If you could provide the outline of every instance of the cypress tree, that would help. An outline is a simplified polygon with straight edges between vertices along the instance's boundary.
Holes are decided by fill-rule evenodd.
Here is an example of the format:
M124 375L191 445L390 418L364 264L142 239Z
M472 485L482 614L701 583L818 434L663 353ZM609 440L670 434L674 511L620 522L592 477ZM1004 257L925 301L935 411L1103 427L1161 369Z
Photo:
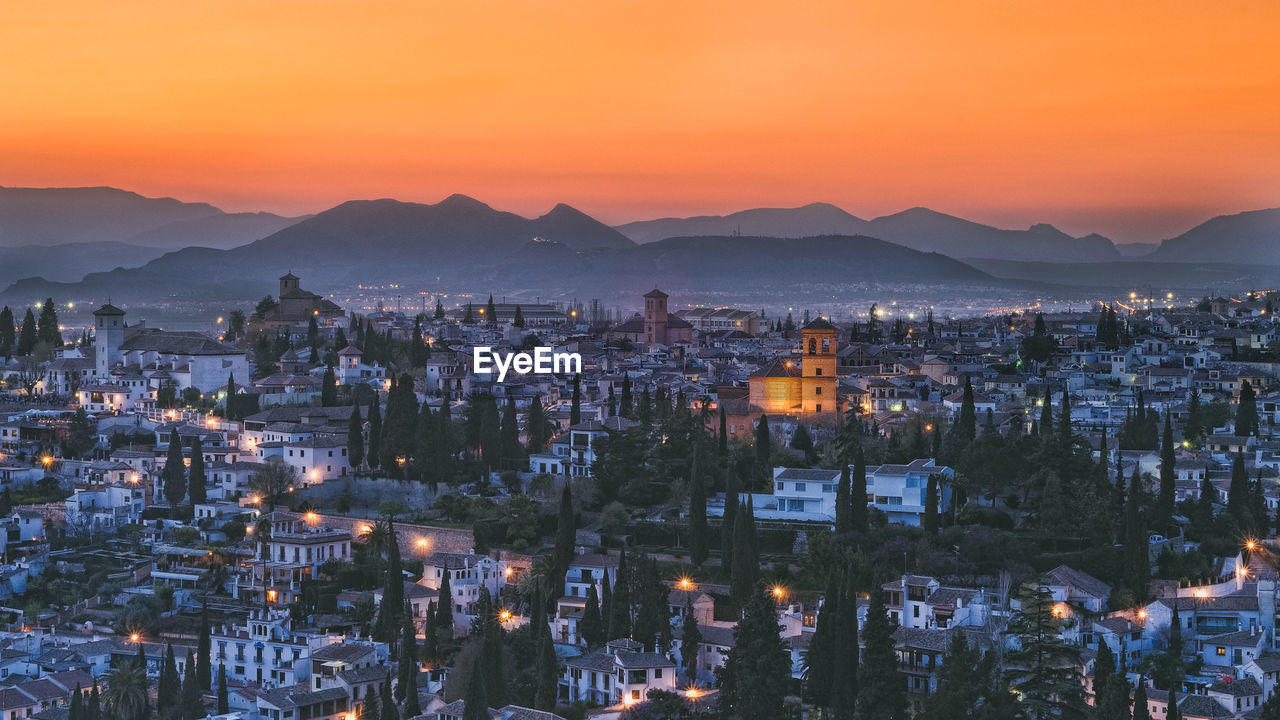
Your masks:
M357 468L361 466L364 461L364 450L363 421L358 404L353 404L349 422L348 437L348 461L351 466Z
M830 708L834 673L835 656L838 640L837 628L841 589L836 583L834 572L830 579L816 618L816 625L805 659L805 685L808 700L818 708Z
M368 464L372 468L377 468L380 462L381 450L381 406L376 394L370 402L367 413L369 428L368 448L366 455Z
M1249 481L1242 453L1238 452L1233 460L1230 483L1228 491L1228 500L1227 507L1228 511L1242 529L1247 529L1250 523L1249 500Z
M581 421L581 399L580 376L576 373L573 380L570 420L570 425L578 425Z
M5 305L0 311L0 356L3 356L7 361L12 355L16 339L15 318L9 306Z
M563 585L564 577L574 556L574 549L576 537L576 519L574 514L570 484L566 482L562 489L557 520L557 529L554 548L554 555L556 575L553 579L559 586Z
M1126 561L1126 569L1131 590L1136 598L1146 598L1150 569L1147 530L1141 511L1143 495L1139 467L1136 463L1129 486L1125 517L1125 538L1124 553Z
M548 425L540 394L532 402L527 413L527 452L532 453L545 453L550 439Z
M929 474L927 481L925 499L925 512L922 522L924 531L931 535L936 535L939 529L939 487L938 474Z
M728 442L727 419L723 404L719 408L719 422L718 445L718 450L721 462L726 461L728 454Z
M381 720L382 716L379 699L379 693L369 689L366 692L362 708L361 720Z
M205 716L202 697L196 676L194 651L188 649L186 660L186 671L181 686L181 710L183 720L198 720Z
M491 720L488 709L489 705L485 676L481 656L477 655L474 661L465 698L463 715L462 720Z
M1147 695L1145 677L1140 675L1134 692L1132 720L1151 720Z
M609 625L612 615L612 596L611 585L608 571L606 569L602 577L599 613L601 630L600 635L602 642L612 639L609 633Z
M509 396L501 419L500 440L502 466L508 469L518 469L524 465L524 450L519 440L519 429L514 398Z
M59 328L56 307L51 297L42 304L38 332L38 341L49 345L54 348L60 348L63 344L63 339Z
M1234 434L1239 437L1259 435L1259 417L1256 402L1256 394L1249 380L1242 380L1240 394L1237 409Z
M698 662L698 653L701 640L701 634L697 620L692 608L691 595L687 595L682 622L681 647L680 651L681 663L684 670L686 685L693 686L697 685Z
M848 463L842 462L840 478L836 489L835 510L835 531L841 534L848 533L851 529L850 507L851 499L851 476Z
M200 437L198 435L193 438L193 443L190 455L190 463L188 483L188 496L192 505L203 503L207 501L206 484L207 480Z
M220 715L229 713L229 696L227 684L225 664L220 663L218 673L217 702L217 711Z
M37 331L35 318L31 308L27 308L22 324L21 330L17 341L16 354L20 356L25 356L30 355L38 341Z
M747 514L747 506L740 504L735 521L733 539L734 550L731 569L731 597L735 607L743 607L756 589L760 565L751 549L753 542L751 537L752 525Z
M236 390L234 377L234 373L229 373L225 396L224 411L226 418L232 420L238 419Z
M101 708L101 697L99 687L96 680L89 695L86 712L88 720L101 720L102 715Z
M171 507L175 507L181 503L187 492L186 470L182 453L182 441L175 427L170 435L165 467L161 473L163 492L166 499Z
M497 313L492 294L490 294L488 300L486 308L487 321L491 323L498 323Z
M554 649L549 631L545 631L538 634L537 649L537 683L534 706L538 710L549 712L555 708L557 698L558 680L560 672L560 663Z
M621 390L621 395L619 405L619 414L623 417L628 418L632 418L633 414L632 399L632 387L629 374L624 372Z
M410 693L411 689L416 688L416 678L419 670L418 663L418 652L416 640L416 633L411 614L407 608L402 612L402 625L399 650L400 654L397 666L397 681L394 691L395 700L403 702L410 695L416 695L416 691Z
M882 591L877 588L871 592L871 603L868 609L863 634L864 649L861 667L858 671L857 713L859 720L903 720L906 716L905 683L897 668L897 660L894 653L893 628L886 615Z
M866 468L865 455L860 441L855 448L855 461L851 477L849 515L849 526L852 531L859 534L865 534L869 531L868 518Z
M784 707L791 680L789 654L780 636L774 599L764 587L756 587L745 605L742 620L734 627L734 646L719 673L720 681L719 708L729 716L745 720L774 720L785 716Z
M436 610L437 602L429 602L424 623L424 636L421 654L424 661L433 667L439 660L439 645L437 631Z
M202 602L200 625L196 655L196 666L195 670L198 687L201 693L207 691L211 686L212 679L211 662L211 648L210 627L206 605Z
M771 474L771 433L767 415L762 414L756 426L755 439L755 458L759 476L767 480Z
M168 709L180 706L181 682L177 672L175 655L172 645L168 643L161 668L157 688L157 708Z
M730 462L726 476L726 486L724 506L721 527L721 568L732 568L734 526L737 516L737 509L739 505L739 494L735 464Z
M630 577L626 553L624 549L620 553L616 579L609 604L608 640L612 640L631 637L631 595L629 591Z
M859 703L859 688L861 681L859 670L859 647L857 611L857 596L852 583L852 576L846 574L844 585L835 616L833 646L831 650L832 664L830 686L830 705L837 720L851 720Z
M450 572L446 567L443 571L442 580L438 590L440 599L435 614L436 625L438 629L440 642L449 643L454 639L454 620L453 615L454 605L450 577Z
M1182 720L1182 716L1178 705L1177 688L1171 688L1167 706L1168 710L1164 720Z
M522 328L522 329L526 327L526 321L523 315L521 306L517 305L516 307L512 324L515 327Z
M81 686L77 683L71 697L68 713L68 720L84 720L83 697Z
M580 626L582 638L589 649L594 649L603 645L603 625L595 583L591 583L588 588L586 604Z
M400 714L396 704L392 695L391 682L389 674L382 686L379 701L382 709L381 720L400 720Z
M321 405L324 407L332 407L338 405L337 384L336 376L333 365L327 364L322 378L321 399Z
M708 556L708 534L706 514L706 496L705 481L701 468L701 444L694 444L690 473L689 490L689 532L690 554L692 562L699 567L705 562Z

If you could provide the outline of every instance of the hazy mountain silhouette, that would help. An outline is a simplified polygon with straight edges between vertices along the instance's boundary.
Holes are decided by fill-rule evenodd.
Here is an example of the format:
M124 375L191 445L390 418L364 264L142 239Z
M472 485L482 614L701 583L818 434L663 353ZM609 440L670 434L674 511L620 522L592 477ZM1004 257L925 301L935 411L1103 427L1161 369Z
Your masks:
M131 192L108 187L66 188L0 188L0 247L78 243L115 242L170 249L200 245L223 248L235 247L271 234L299 220L266 213L227 213L207 203L189 203L170 198L150 198Z
M617 229L637 243L649 243L672 237L748 235L786 238L825 235L856 235L865 232L867 221L852 215L837 206L826 203L815 203L795 208L764 208L747 210L724 216L699 216L684 218L667 218L621 224Z
M111 241L102 242L74 243L12 247L0 247L0 283L7 284L19 279L38 275L54 281L66 282L79 280L88 273L116 267L138 267L160 256L164 251L160 249Z
M1164 240L1150 259L1158 261L1186 263L1238 263L1268 265L1280 265L1280 207L1214 217L1176 237Z
M826 234L867 235L925 252L937 252L960 258L988 258L1033 261L1064 262L1106 261L1120 257L1111 241L1097 234L1075 238L1047 224L1037 224L1026 230L1008 230L996 228L920 207L869 220L863 220L833 205L818 203L797 208L749 210L725 216L706 216L681 219L671 218L630 223L618 228L637 242L650 242L666 237L712 233L722 235L737 233L791 238Z

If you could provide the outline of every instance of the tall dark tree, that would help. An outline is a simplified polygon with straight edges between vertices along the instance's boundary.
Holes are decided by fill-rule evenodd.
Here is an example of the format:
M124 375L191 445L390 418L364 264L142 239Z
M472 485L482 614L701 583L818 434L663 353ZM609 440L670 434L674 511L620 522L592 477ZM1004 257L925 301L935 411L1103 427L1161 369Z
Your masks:
M926 486L925 501L925 512L922 524L926 533L936 535L939 529L939 478L937 473L929 475Z
M1146 691L1146 682L1145 677L1139 676L1134 692L1132 707L1132 720L1151 720L1149 708L1148 697Z
M1129 487L1125 512L1124 535L1124 553L1126 578L1135 597L1141 600L1147 596L1147 589L1150 573L1149 550L1147 528L1142 511L1143 499L1144 495L1139 466L1135 464Z
M742 607L748 602L755 591L759 576L759 561L752 549L755 545L755 540L752 536L755 528L748 515L747 505L739 504L733 530L734 553L732 559L730 588L732 601L736 607Z
M701 467L701 444L695 444L693 448L693 456L690 469L689 490L689 540L691 561L699 567L705 562L708 556L708 532L706 510L706 493L705 480Z
M521 306L517 305L515 309L512 325L522 329L526 327L526 321L523 314Z
M202 694L196 677L194 652L188 648L185 665L186 671L181 686L181 720L198 720L205 716Z
M728 458L728 442L727 417L722 404L719 408L718 451L721 463ZM647 388L645 394L647 398Z
M190 465L188 473L188 496L192 505L206 502L207 496L207 490L206 486L207 480L201 441L198 435L193 438L192 448L190 454ZM207 689L207 685L203 687Z
M767 415L762 414L756 426L755 437L755 457L758 477L765 479L765 485L769 484L766 479L771 475L772 469L771 460L772 438ZM758 478L757 483L762 482Z
M532 454L546 452L551 438L552 428L546 417L544 408L542 404L541 396L537 396L531 403L527 414L526 423L527 451Z
M52 298L47 298L41 306L41 311L38 330L38 342L46 344L55 349L63 346L63 340L59 326L56 308Z
M557 520L557 528L554 547L554 555L556 575L553 579L558 586L563 585L564 575L568 570L573 558L577 531L576 519L573 508L572 495L570 485L566 482L562 489Z
M157 707L165 711L171 708L180 707L181 695L181 680L178 674L175 655L172 645L168 643L161 666L157 689Z
M534 701L535 709L547 712L554 710L558 693L558 680L560 673L560 661L554 649L550 631L539 632L537 644L537 666L536 689Z
M322 380L321 395L321 405L324 407L333 407L338 405L337 381L333 365L326 365Z
M217 693L217 713L224 715L229 713L229 695L227 683L225 663L219 663Z
M211 629L206 605L202 602L200 624L197 642L195 673L198 687L201 693L205 692L211 687L212 675Z
M488 709L489 703L482 659L480 655L476 655L473 665L465 697L462 720L492 720Z
M369 427L368 444L366 455L369 466L377 469L381 458L381 437L382 433L381 404L376 396L370 401L367 414Z
M682 621L681 644L680 654L681 662L684 671L686 684L690 686L697 685L699 647L702 641L701 632L692 605L691 596L687 596Z
M851 476L849 515L849 526L852 531L859 534L865 534L869 531L868 518L866 468L866 463L864 451L859 441L854 450L854 465Z
M182 453L182 440L175 427L170 434L165 466L161 472L162 488L165 497L171 507L175 507L181 503L187 492L186 470Z
M859 639L857 611L857 594L854 587L852 573L846 572L842 581L843 586L839 593L831 653L831 679L829 704L837 720L852 720L859 705L859 687L862 680L859 670Z
M500 443L502 467L512 470L519 469L525 466L525 456L524 449L520 442L518 421L514 398L509 396L502 415L500 430Z
M392 520L389 517L386 521L386 544L387 564L383 586L383 596L375 623L374 636L382 642L392 643L401 629L401 618L404 602L404 581L398 537Z
M609 603L608 624L608 636L610 640L630 637L632 633L631 614L630 571L625 550L620 552L616 578Z
M38 337L36 321L31 308L27 308L22 324L21 330L19 334L16 346L16 354L20 356L26 356L31 354L35 347L38 341Z
M848 463L842 462L840 477L836 488L835 507L835 529L837 533L844 534L850 532L851 528L850 508L851 498L851 475Z
M6 359L11 358L17 338L14 314L6 304L0 311L0 355Z
M450 643L454 636L454 600L451 588L450 570L444 569L438 591L440 599L436 608L435 622L439 635L439 640L444 643Z
M580 376L575 374L573 381L571 402L570 421L570 425L578 425L581 421L581 399Z
M600 647L605 642L602 616L595 584L591 583L588 588L587 597L580 628L580 633L588 648L593 649ZM536 616L533 621L538 622Z
M1259 418L1256 401L1256 394L1252 385L1248 380L1242 380L1235 422L1235 435L1241 437L1259 435Z
M1161 446L1160 484L1154 516L1153 525L1168 533L1172 528L1172 518L1174 510L1176 483L1176 457L1170 413L1166 410Z
M1251 514L1249 507L1249 500L1250 492L1248 476L1242 453L1238 452L1233 460L1230 483L1228 490L1227 508L1228 512L1236 521L1239 527L1243 529L1249 529Z
M1047 589L1029 585L1023 588L1021 609L1009 623L1009 635L1017 639L1017 647L1006 654L1006 679L1021 697L1021 708L1025 717L1041 720L1048 718L1079 718L1087 716L1080 670L1080 647L1063 640L1059 635L1065 619L1056 611L1057 605Z
M905 693L905 680L898 670L893 637L894 626L889 621L884 607L883 590L873 589L862 635L864 646L861 666L858 671L857 715L860 720L905 720L907 712Z
M411 612L402 610L403 624L399 647L400 654L397 669L397 683L394 696L403 703L405 717L410 718L418 715L417 679L419 672L419 655L416 638L416 631ZM411 712L411 704L415 711Z
M1129 720L1129 686L1124 673L1117 671L1115 655L1106 641L1100 642L1095 664L1095 673L1093 687L1097 720Z
M734 525L737 517L737 509L739 505L739 490L737 482L736 466L731 461L727 469L725 483L726 487L724 507L721 528L721 568L732 567Z
M349 420L348 437L348 461L351 466L357 468L363 464L365 452L363 429L363 421L358 403L353 403L351 415Z
M632 386L629 374L624 373L621 388L621 392L618 411L618 414L626 418L633 418Z
M734 627L734 645L723 667L718 670L720 680L719 709L741 720L775 720L784 716L785 699L789 691L790 679L790 664L789 654L780 636L774 597L762 586L757 586L746 603L741 621Z
M486 321L492 323L497 323L498 321L496 307L492 295L490 293L486 307Z

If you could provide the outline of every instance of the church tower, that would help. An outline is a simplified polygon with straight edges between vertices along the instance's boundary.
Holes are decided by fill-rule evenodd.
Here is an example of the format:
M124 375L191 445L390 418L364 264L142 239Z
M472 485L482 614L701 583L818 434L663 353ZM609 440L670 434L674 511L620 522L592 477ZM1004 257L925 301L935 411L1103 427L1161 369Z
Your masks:
M125 312L109 303L93 312L95 332L95 369L97 378L104 381L109 377L110 369L122 360L121 346L123 341Z
M656 288L645 295L645 305L644 324L646 343L667 344L667 320L668 316L667 303L668 295Z
M804 413L834 413L839 411L837 392L837 352L838 331L829 321L820 317L802 327L802 358L801 362L802 408Z
M279 297L282 298L292 292L299 290L300 286L300 279L291 273L289 273L279 279Z

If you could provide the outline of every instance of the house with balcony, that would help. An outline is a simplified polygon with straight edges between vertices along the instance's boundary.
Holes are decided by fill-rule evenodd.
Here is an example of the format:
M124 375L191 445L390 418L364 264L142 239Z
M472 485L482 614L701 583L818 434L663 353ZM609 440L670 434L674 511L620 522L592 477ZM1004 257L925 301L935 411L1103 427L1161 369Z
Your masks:
M625 638L607 643L602 649L566 660L559 684L560 699L568 704L579 701L607 706L632 704L643 700L650 689L674 691L677 686L676 664L662 654L643 652L640 643Z
M242 572L235 583L234 592L236 598L268 605L289 605L299 596L304 581L312 577L321 565L331 559L349 563L352 556L350 533L346 530L327 527L315 513L299 514L283 511L277 511L264 516L269 528L268 537L255 543L255 558L242 563Z
M307 638L292 632L288 610L278 608L252 609L246 622L242 625L216 627L211 630L211 667L225 666L228 680L235 682L252 682L264 687L286 687L307 679L309 672L309 648Z
M571 426L551 441L550 452L530 455L530 472L573 477L586 477L591 475L591 468L597 458L596 445L598 441L612 433L624 431L635 427L640 423L618 416L613 416L602 420L587 420Z
M511 572L506 562L482 555L442 552L435 552L423 561L423 574L420 583L430 589L438 592L447 573L449 578L455 624L460 627L466 627L469 623L469 616L475 603L479 601L482 589L488 589L491 597L497 599Z
M938 485L936 510L941 513L950 508L951 498L950 480L954 475L954 469L938 465L931 459L917 459L907 464L887 464L867 468L867 504L885 513L889 523L917 527L921 525L925 514L928 481L930 476L937 475L943 480Z

